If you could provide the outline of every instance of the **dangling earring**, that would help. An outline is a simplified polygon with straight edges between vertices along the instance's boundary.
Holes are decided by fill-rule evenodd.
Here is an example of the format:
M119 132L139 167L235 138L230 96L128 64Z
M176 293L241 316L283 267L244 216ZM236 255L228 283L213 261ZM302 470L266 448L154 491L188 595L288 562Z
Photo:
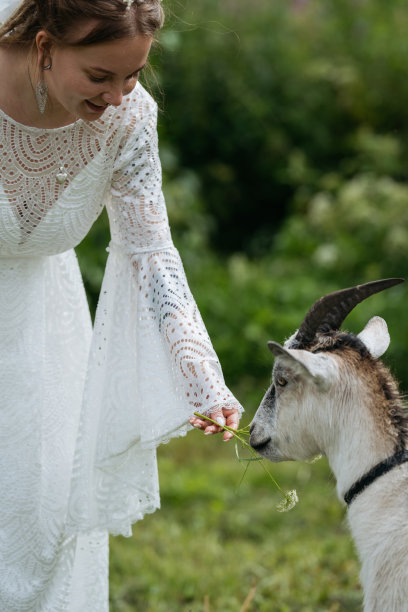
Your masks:
M41 79L38 83L36 89L36 97L39 110L41 114L44 114L47 102L48 96L48 86L43 77ZM43 67L43 70L50 70L52 66L52 61L51 58L48 65Z

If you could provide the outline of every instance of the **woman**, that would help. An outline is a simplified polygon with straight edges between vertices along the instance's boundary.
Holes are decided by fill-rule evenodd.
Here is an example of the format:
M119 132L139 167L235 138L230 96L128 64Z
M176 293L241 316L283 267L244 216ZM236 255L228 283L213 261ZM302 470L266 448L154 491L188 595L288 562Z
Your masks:
M162 194L156 131L156 104L137 82L163 18L159 0L24 0L0 0L0 76L3 86L0 92L0 341L1 435L0 452L0 611L101 612L108 609L107 581L107 533L129 535L132 523L160 507L155 452L157 445L189 430L190 423L210 434L222 429L193 416L196 411L210 415L212 419L236 428L240 406L225 386L219 364L186 282L180 259L172 243ZM109 213L112 240L93 331L73 247L84 238L105 204Z

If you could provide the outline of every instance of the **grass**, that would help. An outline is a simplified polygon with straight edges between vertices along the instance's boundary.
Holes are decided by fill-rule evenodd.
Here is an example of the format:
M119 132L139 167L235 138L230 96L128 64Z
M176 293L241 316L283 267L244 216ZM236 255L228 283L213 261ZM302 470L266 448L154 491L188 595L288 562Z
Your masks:
M296 463L269 466L282 489L297 489L300 501L290 513L280 514L275 510L281 495L257 462L250 464L244 480L240 483L245 465L237 461L233 442L223 443L220 436L203 436L201 432L193 431L185 438L174 441L159 450L162 509L134 526L132 538L111 538L110 590L111 612L324 612L356 611L361 609L362 597L358 579L359 564L344 518L346 512L336 498L334 480L324 459L313 465Z

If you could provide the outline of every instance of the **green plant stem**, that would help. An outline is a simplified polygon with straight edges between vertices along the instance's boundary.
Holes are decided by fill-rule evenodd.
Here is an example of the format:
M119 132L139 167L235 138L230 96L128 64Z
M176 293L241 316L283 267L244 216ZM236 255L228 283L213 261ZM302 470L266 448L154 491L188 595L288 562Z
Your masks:
M241 461L249 461L256 460L260 462L261 466L265 472L275 485L280 492L284 495L284 492L275 479L272 474L264 464L263 460L241 435L249 435L248 426L247 427L236 430L226 425L222 426L214 420L207 416L201 414L195 411L194 415L201 419L206 420L227 431L233 434L235 438L239 440L243 446L249 450L250 452L257 459L250 459L246 460L238 458Z

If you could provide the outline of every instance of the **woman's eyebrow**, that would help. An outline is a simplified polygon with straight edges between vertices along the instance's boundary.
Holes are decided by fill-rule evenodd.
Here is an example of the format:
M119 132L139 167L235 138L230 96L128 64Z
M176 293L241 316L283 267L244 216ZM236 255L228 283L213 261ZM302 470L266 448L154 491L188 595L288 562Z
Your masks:
M115 75L115 73L104 68L95 66L91 66L90 69L96 71L101 72L107 75L111 75L109 76ZM146 65L145 63L144 65L139 68L138 68L131 73L131 74L135 74L137 72L141 71Z

